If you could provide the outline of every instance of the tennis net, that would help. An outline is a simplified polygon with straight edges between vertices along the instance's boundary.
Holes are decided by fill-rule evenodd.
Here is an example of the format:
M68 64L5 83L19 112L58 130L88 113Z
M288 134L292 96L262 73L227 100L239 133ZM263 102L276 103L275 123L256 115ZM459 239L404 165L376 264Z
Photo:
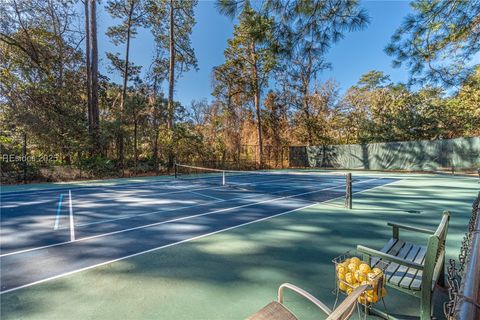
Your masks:
M259 193L292 194L304 195L309 200L325 201L325 197L332 198L345 198L345 206L351 207L352 185L351 174L331 172L305 171L267 171L269 170L255 171L227 170L180 164L175 165L175 178L179 180L185 180L192 184L198 184L221 187L232 188L239 190Z

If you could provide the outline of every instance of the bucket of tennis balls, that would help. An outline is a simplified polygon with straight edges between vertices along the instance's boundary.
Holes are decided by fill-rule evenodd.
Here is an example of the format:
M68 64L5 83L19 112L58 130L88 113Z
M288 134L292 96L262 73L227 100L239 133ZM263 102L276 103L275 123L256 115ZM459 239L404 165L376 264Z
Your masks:
M356 287L367 284L370 287L358 298L358 302L364 305L375 303L387 295L387 291L385 285L385 280L384 271L387 265L383 261L379 260L374 264L370 264L353 255L348 252L332 260L335 265L336 285L337 292L339 291L348 295L351 294Z

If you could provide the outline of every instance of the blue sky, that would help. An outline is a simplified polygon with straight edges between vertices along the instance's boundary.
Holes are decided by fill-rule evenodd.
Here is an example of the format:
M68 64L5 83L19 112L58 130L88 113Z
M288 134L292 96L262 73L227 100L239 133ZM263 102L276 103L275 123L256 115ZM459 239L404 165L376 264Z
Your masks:
M362 1L361 5L368 11L371 21L368 27L364 30L346 34L345 38L331 48L326 57L332 64L333 68L322 73L318 78L321 82L331 78L340 84L342 91L346 89L357 82L361 75L373 69L382 71L391 76L391 80L395 82L405 82L407 78L407 73L405 69L392 68L391 64L392 58L386 55L383 51L391 36L407 14L411 12L408 1L388 1ZM193 99L198 100L204 98L211 99L211 72L213 67L222 64L224 60L223 52L226 46L227 41L232 35L234 22L230 19L219 14L215 8L213 1L200 0L196 9L196 17L197 23L193 30L192 42L198 60L199 72L191 71L184 74L177 82L174 98L187 107ZM143 71L147 71L153 56L153 40L149 30L139 30L138 36L132 40L131 59L137 65L143 66ZM100 71L107 74L108 61L105 56L105 51L118 52L124 57L124 46L114 47L104 35L107 27L115 23L101 6L98 13L99 33ZM115 81L120 81L118 75L108 74Z

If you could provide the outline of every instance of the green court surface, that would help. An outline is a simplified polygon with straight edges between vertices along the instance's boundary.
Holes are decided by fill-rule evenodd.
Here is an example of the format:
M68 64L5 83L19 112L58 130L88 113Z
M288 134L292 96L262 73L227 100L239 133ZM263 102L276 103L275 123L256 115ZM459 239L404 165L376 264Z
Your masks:
M1 315L3 320L14 319L188 319L196 320L211 319L243 319L275 298L278 286L287 281L305 289L332 308L335 300L332 290L334 286L334 268L331 261L334 257L354 248L359 244L379 249L391 237L391 230L386 224L389 220L413 225L433 228L438 224L443 210L451 210L451 221L447 241L447 258L457 259L461 242L471 213L471 205L480 188L479 178L441 175L423 175L391 174L402 180L354 195L354 210L343 209L340 201L333 201L319 205L155 251L1 295ZM418 311L418 300L389 288L385 304L389 312L413 315ZM319 319L324 318L313 306L291 295L287 295L286 304L302 319ZM439 319L444 319L442 308L447 292L437 291L434 315ZM410 237L417 242L426 239Z

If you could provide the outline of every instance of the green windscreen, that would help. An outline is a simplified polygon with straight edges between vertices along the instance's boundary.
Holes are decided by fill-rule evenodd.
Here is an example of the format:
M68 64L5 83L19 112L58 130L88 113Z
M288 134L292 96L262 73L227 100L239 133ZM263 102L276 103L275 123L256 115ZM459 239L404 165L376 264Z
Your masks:
M407 170L432 171L453 169L458 170L476 169L480 167L480 137L464 138L433 140L363 144L315 146L307 147L308 164L312 167L318 167L350 169L385 170Z

